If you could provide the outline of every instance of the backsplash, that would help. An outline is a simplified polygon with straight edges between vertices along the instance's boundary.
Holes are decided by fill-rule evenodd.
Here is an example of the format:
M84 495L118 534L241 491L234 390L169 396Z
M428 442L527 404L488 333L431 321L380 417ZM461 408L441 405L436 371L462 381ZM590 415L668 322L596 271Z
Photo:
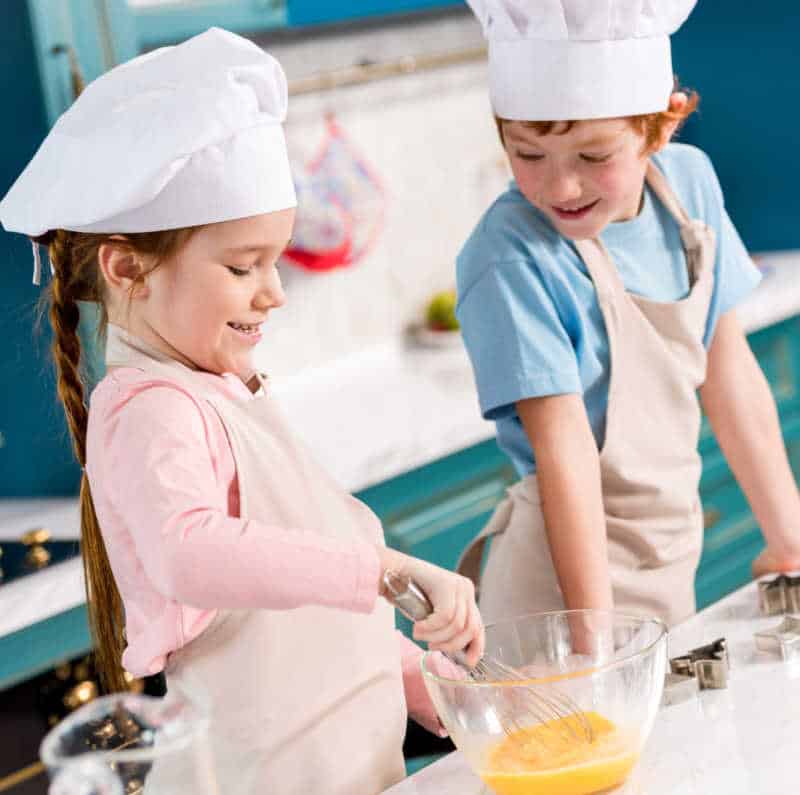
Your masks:
M384 225L376 244L360 263L325 273L307 273L287 264L281 269L288 298L286 305L271 315L263 342L258 347L259 365L275 376L287 375L357 351L399 335L418 316L431 292L453 286L456 254L482 212L507 183L508 175L492 119L487 91L485 62L475 62L379 80L368 84L291 97L286 132L290 153L294 161L305 164L319 152L325 136L325 113L332 111L345 135L383 183L386 204ZM405 24L293 41L259 41L284 64L289 80L367 60L384 60L409 54L446 52L482 43L479 28L469 14L455 14Z

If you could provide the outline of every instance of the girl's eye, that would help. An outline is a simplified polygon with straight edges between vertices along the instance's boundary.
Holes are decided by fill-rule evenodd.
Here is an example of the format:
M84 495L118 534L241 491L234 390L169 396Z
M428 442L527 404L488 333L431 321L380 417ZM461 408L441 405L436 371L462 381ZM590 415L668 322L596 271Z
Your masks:
M585 162L592 163L605 163L612 157L612 153L602 155L595 155L581 154L580 156Z
M244 269L238 268L234 266L226 266L229 271L234 275L238 277L243 277L248 275L251 269Z
M534 162L543 159L543 155L527 153L517 151L515 156L521 159L527 161L532 161Z

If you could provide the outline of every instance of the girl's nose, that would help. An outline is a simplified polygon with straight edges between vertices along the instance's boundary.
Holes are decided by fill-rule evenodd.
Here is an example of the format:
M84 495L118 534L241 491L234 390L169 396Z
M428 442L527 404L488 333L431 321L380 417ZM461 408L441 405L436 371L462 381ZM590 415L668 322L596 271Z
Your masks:
M280 277L276 268L272 268L270 272L260 286L254 297L254 306L260 310L280 307L286 302L286 296L281 281Z

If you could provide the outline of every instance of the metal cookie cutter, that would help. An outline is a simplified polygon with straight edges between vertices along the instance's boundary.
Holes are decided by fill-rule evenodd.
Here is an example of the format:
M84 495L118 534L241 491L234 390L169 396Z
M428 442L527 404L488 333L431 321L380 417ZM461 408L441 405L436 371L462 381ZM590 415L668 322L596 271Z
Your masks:
M661 704L665 707L681 703L696 697L699 691L698 679L692 676L681 675L673 673L667 673L665 677L664 687Z
M696 678L699 689L721 689L727 687L729 670L730 666L726 638L720 638L712 643L692 650L686 654L670 659L670 666L672 674L688 677Z
M768 616L789 613L800 613L800 576L781 574L771 579L758 581L759 605L761 613Z
M755 633L754 637L757 649L761 651L778 654L785 661L800 659L800 617L794 616L787 616L777 627L772 630Z

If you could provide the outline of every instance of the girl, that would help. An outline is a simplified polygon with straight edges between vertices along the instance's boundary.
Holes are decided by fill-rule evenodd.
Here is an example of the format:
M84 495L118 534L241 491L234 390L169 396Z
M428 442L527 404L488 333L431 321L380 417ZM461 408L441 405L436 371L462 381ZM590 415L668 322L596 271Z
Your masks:
M485 620L542 609L615 607L657 616L672 625L695 611L694 578L702 547L703 521L698 491L701 463L697 450L700 419L697 390L717 438L765 533L768 548L753 565L755 574L800 568L800 499L784 450L774 401L732 310L760 278L726 213L720 188L708 158L697 149L668 143L679 123L695 109L698 97L674 91L668 37L690 13L695 0L664 0L660 3L564 2L526 10L511 0L469 0L489 35L490 87L497 125L515 180L482 219L458 257L459 319L475 372L483 415L496 421L499 441L523 476L462 560L461 569L477 579L484 542L494 536L482 580L480 606Z
M483 634L470 582L456 575L385 548L379 521L365 506L343 492L289 433L251 359L269 313L285 301L275 263L292 234L295 199L281 125L285 114L286 82L279 64L251 42L215 28L179 46L157 50L114 69L91 84L60 120L0 206L3 225L47 245L53 270L51 315L60 393L84 476L81 486L82 542L90 614L105 679L112 688L121 688L123 668L138 677L165 670L168 689L179 688L208 707L217 778L224 793L378 793L403 777L402 743L407 709L433 731L439 727L418 671L419 648L394 633L392 606L377 597L383 572L397 568L418 580L435 605L431 617L415 627L416 637L444 650L465 647L473 663L483 651ZM88 417L79 375L78 300L98 301L107 330L107 375L93 392Z

